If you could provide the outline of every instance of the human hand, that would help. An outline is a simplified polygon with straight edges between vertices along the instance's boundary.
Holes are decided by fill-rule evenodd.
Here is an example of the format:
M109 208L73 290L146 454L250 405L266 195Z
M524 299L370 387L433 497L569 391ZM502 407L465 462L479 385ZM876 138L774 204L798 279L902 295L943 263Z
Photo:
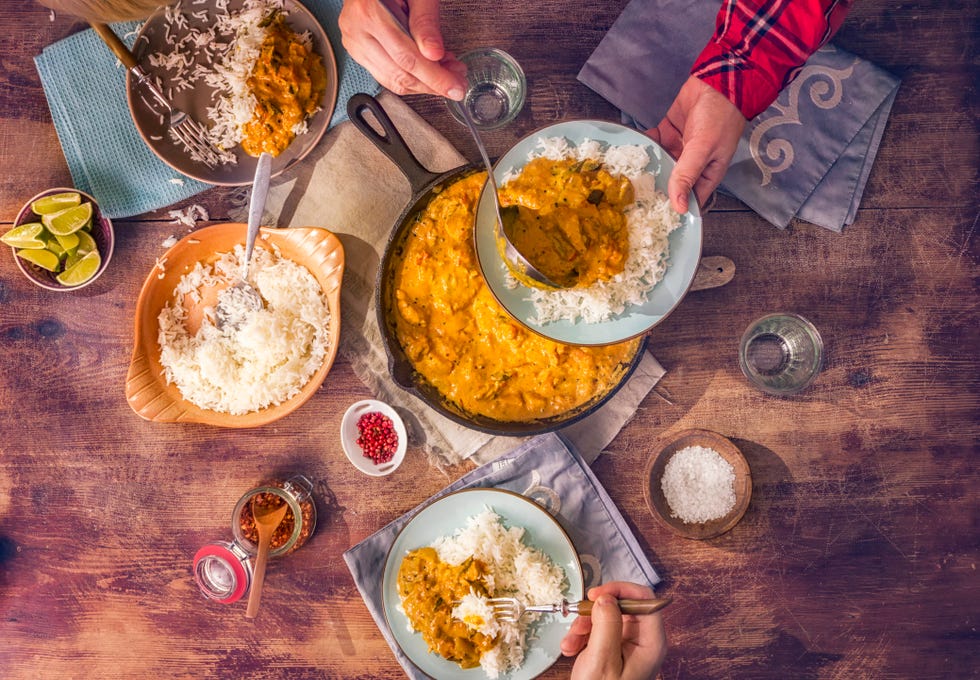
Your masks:
M439 22L439 0L345 0L338 21L344 46L353 59L363 66L385 87L397 94L433 94L460 101L464 97L466 67L444 48ZM395 15L408 18L406 26L402 27Z
M688 197L692 187L699 202L704 204L723 179L733 156L746 123L745 117L728 98L696 77L690 76L682 87L663 120L646 132L677 160L668 182L668 195L674 210L682 214L688 211Z
M660 612L649 615L622 615L616 602L616 598L650 599L654 597L653 589L637 584L625 582L611 582L589 589L588 598L594 601L591 617L581 616L574 621L561 644L562 654L566 656L578 655L572 670L571 680L647 680L658 673L666 653L666 636Z

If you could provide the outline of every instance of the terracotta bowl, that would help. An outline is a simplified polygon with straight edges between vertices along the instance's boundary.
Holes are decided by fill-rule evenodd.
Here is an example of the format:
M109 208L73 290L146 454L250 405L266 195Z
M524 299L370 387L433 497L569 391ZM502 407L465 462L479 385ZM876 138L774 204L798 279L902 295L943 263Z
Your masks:
M643 486L646 503L655 518L668 529L681 536L692 539L706 539L716 537L732 529L744 515L751 497L751 474L746 460L741 452L730 440L713 431L701 429L690 429L663 439L647 461ZM675 452L691 446L699 446L712 449L717 452L734 468L735 476L734 488L735 494L735 506L726 516L703 523L687 523L676 517L671 516L671 509L663 492L661 482L666 465Z
M320 283L330 307L329 349L321 366L299 393L281 404L241 415L233 415L201 408L185 400L176 386L166 382L160 360L158 316L165 304L172 299L174 290L182 276L193 268L196 263L214 261L218 253L230 252L235 245L244 243L247 225L230 223L210 226L191 233L168 250L150 272L142 288L136 308L134 349L126 381L126 396L131 407L140 417L157 422L193 422L233 428L255 427L272 422L287 415L301 406L315 393L332 367L338 349L340 334L340 292L345 260L342 244L334 234L324 229L309 227L274 229L262 228L255 246L275 245L285 257L307 268Z
M107 268L114 249L114 230L110 219L104 215L98 203L91 195L72 187L58 187L42 191L27 201L14 220L13 226L16 227L22 224L41 221L41 218L34 213L31 207L36 200L49 195L68 192L74 192L81 195L83 202L90 202L93 207L92 225L90 233L101 257L101 263L95 275L80 285L66 286L57 281L57 272L52 272L18 257L15 249L11 249L16 265L29 280L40 287L57 292L75 291L89 285L99 278Z

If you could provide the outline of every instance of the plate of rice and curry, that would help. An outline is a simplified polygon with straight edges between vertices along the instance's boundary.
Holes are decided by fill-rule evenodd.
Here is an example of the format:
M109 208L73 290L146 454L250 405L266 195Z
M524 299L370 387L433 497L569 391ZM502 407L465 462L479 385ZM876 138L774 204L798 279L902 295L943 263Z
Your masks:
M527 604L547 604L584 599L583 571L574 545L555 518L535 502L514 492L490 488L456 491L434 501L413 516L396 537L389 550L382 575L382 603L385 620L400 650L421 670L433 678L480 680L485 678L532 679L549 668L560 655L560 643L573 619L553 614L527 614L515 622L495 618L487 599L494 597L515 597Z
M494 167L504 213L504 229L511 242L535 267L562 288L547 290L512 272L504 260L495 231L496 219L490 194L483 190L478 204L475 227L476 255L486 284L501 307L531 331L557 342L593 346L617 343L642 335L668 316L690 288L700 260L702 244L702 218L692 192L689 211L682 216L673 211L666 196L667 182L675 161L647 135L617 123L581 119L548 126L525 137L500 158Z
M169 134L165 115L131 73L127 75L128 103L136 128L147 145L161 160L182 174L210 184L238 186L252 183L258 156L264 151L273 155L272 176L280 174L310 153L327 129L338 97L338 73L335 57L327 35L312 13L296 0L231 0L215 3L181 3L160 8L143 24L132 49L143 69L150 74L171 103L208 129L209 139L221 155L221 162L211 167Z

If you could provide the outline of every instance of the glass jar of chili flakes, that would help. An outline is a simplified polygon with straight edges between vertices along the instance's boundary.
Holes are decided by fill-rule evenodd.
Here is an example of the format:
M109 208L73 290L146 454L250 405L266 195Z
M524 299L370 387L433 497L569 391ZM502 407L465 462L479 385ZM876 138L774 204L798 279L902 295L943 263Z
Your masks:
M312 496L312 483L305 476L297 475L284 481L274 480L248 491L237 503L232 515L232 529L235 542L242 546L250 556L256 556L258 537L252 513L253 498L258 504L279 506L285 503L288 507L282 522L273 535L270 547L270 557L279 557L290 553L304 545L314 531L316 520L316 511Z
M296 475L283 481L277 480L268 481L244 494L236 505L232 515L233 542L219 541L203 546L194 557L194 577L201 591L207 598L226 604L239 600L248 592L251 582L254 558L257 552L257 535L251 510L252 498L257 497L257 502L279 505L285 503L288 507L283 520L272 539L270 557L279 557L292 552L302 546L313 533L316 522L316 510L312 495L312 482L303 475Z

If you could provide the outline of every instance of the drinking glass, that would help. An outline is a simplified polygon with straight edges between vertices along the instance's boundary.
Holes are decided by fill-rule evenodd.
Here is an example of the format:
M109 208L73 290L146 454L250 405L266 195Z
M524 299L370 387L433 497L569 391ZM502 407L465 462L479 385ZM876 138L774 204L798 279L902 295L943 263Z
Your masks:
M821 370L823 358L823 341L817 329L804 317L791 313L777 313L764 316L751 323L741 339L739 350L740 369L753 385L767 393L775 395L787 395L797 393L809 385Z
M504 51L493 48L484 48L466 52L457 58L467 66L467 91L462 101L448 100L448 107L457 121L466 124L459 107L466 106L476 127L486 130L501 127L514 119L523 107L526 96L526 80L524 72L516 60Z

